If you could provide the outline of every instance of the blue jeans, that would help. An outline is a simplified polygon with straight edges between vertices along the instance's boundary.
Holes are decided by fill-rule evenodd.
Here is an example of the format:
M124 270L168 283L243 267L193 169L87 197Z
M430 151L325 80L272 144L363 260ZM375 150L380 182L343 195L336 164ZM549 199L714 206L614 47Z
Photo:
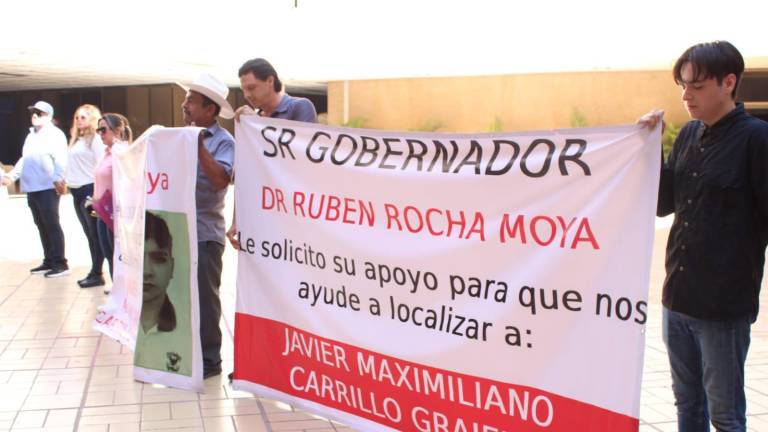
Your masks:
M701 320L664 308L662 333L669 357L678 417L678 431L683 432L709 431L709 419L717 431L746 431L746 402L744 388L744 365L750 342L750 319L746 317L725 321Z

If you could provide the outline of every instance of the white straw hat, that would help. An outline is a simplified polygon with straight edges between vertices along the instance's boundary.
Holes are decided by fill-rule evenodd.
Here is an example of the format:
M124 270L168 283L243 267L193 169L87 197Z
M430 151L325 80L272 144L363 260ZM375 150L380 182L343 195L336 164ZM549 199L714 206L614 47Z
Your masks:
M234 112L228 101L226 100L229 90L226 84L212 75L204 73L197 77L193 83L188 86L178 84L186 91L191 90L204 95L210 99L220 107L220 111L219 115L224 118L229 119L234 116Z

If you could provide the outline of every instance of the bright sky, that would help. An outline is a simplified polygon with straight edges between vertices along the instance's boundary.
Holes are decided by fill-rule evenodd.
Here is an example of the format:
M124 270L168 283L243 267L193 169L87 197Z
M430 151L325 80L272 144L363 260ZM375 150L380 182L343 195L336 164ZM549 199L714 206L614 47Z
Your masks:
M134 0L121 2L98 0L63 1L59 0L17 1L3 3L4 24L0 30L0 58L35 59L84 66L97 70L117 70L134 73L192 68L208 70L237 85L236 69L248 58L265 57L273 63L284 80L328 80L391 77L465 75L574 70L668 68L685 48L697 42L723 39L731 41L747 57L768 57L768 37L765 30L768 0L719 1L655 0L640 2L585 0L560 1L442 0L216 0L208 2L169 0Z

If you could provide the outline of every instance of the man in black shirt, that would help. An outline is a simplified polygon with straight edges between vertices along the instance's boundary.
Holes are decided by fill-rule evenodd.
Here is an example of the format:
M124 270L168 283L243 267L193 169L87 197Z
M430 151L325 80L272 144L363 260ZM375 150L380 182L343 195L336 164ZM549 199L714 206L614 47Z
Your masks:
M680 431L708 431L710 418L717 431L746 431L746 403L744 389L744 365L750 341L750 325L756 320L768 232L768 124L747 114L742 104L735 102L735 95L744 67L743 57L734 46L724 40L692 46L677 60L673 70L675 81L681 86L683 103L693 120L683 127L666 162L662 166L657 214L661 217L675 212L675 219L669 235L666 257L666 277L663 289L663 336L669 356Z

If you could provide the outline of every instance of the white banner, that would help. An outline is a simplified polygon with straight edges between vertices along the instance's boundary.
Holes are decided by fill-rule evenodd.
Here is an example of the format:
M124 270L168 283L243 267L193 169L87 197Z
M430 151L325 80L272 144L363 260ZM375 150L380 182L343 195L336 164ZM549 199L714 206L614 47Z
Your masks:
M197 285L197 248L195 190L197 175L197 142L200 128L154 128L144 134L124 153L115 152L114 174L116 219L115 278L113 289L97 320L96 328L134 350L134 376L137 380L202 392L202 356L199 334L199 309Z
M112 148L113 162L113 169L114 239L113 281L111 291L105 303L101 305L92 325L95 329L116 340L130 349L134 351L141 307L143 248L143 236L145 201L145 173L146 155L148 139L154 129L150 129L130 145L117 144Z
M197 238L195 192L198 162L197 145L200 128L170 128L158 130L151 135L147 153L147 188L144 243L143 300L134 360L134 375L138 380L202 392L202 355L199 332L199 309L197 283Z
M653 228L660 157L660 133L633 126L494 134L407 133L339 128L247 116L237 125L236 182L236 218L240 238L235 341L235 387L283 400L364 430L465 431L537 430L560 431L588 430L637 431Z

